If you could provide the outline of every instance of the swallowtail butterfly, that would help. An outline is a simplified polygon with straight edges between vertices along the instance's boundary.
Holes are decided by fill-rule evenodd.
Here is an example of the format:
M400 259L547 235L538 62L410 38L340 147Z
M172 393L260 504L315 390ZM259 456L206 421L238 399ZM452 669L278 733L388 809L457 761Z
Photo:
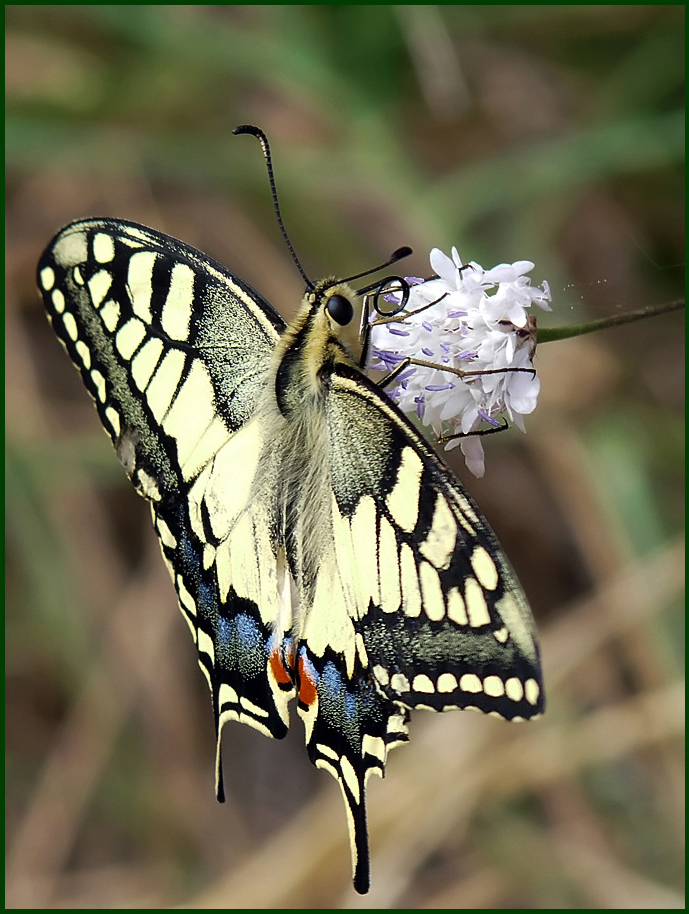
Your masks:
M538 644L528 603L491 529L468 494L412 424L362 371L339 337L342 326L352 320L357 294L344 282L332 277L308 286L297 316L287 325L269 303L231 271L187 244L133 222L93 217L65 226L45 249L38 266L38 283L54 329L78 369L130 479L150 504L160 544L211 690L217 732L216 791L222 801L221 732L226 720L239 720L276 739L286 736L289 701L296 696L311 762L335 776L343 793L351 839L354 886L362 894L370 888L365 786L371 772L383 776L389 748L406 741L410 709L473 708L511 720L534 718L544 707Z

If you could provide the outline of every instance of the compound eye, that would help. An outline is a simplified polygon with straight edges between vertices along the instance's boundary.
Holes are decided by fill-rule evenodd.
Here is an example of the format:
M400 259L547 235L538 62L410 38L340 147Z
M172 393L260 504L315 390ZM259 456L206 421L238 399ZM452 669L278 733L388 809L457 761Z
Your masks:
M345 297L339 294L334 294L328 299L326 307L329 315L336 323L342 326L346 326L352 321L354 314L354 310L350 301Z

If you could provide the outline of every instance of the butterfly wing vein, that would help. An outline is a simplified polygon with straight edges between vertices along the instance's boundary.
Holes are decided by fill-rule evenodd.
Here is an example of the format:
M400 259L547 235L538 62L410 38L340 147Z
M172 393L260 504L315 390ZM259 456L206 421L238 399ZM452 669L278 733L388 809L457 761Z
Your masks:
M133 484L150 501L160 544L211 690L217 728L217 791L223 796L220 744L223 723L234 718L278 739L287 733L289 700L296 696L311 761L335 776L343 792L350 827L356 887L363 892L368 886L365 785L370 773L383 774L389 749L405 739L410 708L474 707L509 719L535 717L544 707L538 649L528 604L493 534L467 494L408 421L372 383L345 361L326 370L319 410L318 447L296 446L294 429L266 414L267 391L276 386L276 348L287 326L267 302L225 268L189 246L134 223L95 218L66 226L43 253L38 270L39 285L53 326L78 369Z

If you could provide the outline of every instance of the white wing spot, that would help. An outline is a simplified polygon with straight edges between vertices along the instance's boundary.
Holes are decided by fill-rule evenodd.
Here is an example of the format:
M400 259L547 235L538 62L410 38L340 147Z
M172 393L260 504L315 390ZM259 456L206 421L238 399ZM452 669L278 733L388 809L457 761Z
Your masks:
M103 306L100 312L101 318L105 326L110 332L114 332L117 326L120 316L120 308L118 303L113 300L108 300Z
M114 432L116 437L119 437L121 428L120 427L120 418L118 414L115 409L109 406L110 407L106 407L105 415L109 422Z
M56 312L62 314L65 309L65 299L63 294L60 289L54 289L51 296L52 302Z
M147 231L144 229L131 226L127 226L126 230L130 243L133 247L135 244L134 240L149 243L153 240ZM235 694L235 700L236 698L236 692Z
M203 564L204 570L208 570L213 564L215 560L217 548L207 543L205 543L203 551Z
M338 759L338 755L336 751L326 744L317 743L316 746L317 751L323 755L335 761Z
M399 672L392 675L390 682L390 685L393 690L400 693L409 691L410 687L409 681L405 675Z
M269 717L269 712L252 702L244 696L240 696L239 703L242 708L251 714L256 717L261 717L265 718Z
M513 701L518 702L522 700L524 692L523 691L523 687L521 681L515 677L510 677L505 684L505 693L508 698Z
M54 255L56 262L65 268L69 268L86 261L88 257L87 235L82 231L77 231L71 230L67 233L61 234L56 243L53 250Z
M537 704L540 693L540 689L536 680L530 677L524 684L524 691L525 697L528 703L535 706Z
M503 695L505 690L503 681L496 675L490 675L483 681L483 689L486 695L493 697L499 697Z
M444 618L445 612L445 607L440 580L436 571L433 566L426 562L422 562L420 566L419 573L422 595L423 593L423 607L426 614L431 621L439 621Z
M132 318L125 324L121 327L116 336L115 341L116 347L123 359L129 360L145 337L145 328L143 323L136 318Z
M182 576L178 573L176 580L178 594L180 602L184 608L191 616L196 617L196 606L184 583Z
M388 495L386 500L387 506L395 522L407 533L412 533L418 518L418 508L420 492L420 482L423 469L423 464L414 450L410 447L404 447L394 487Z
M158 517L156 523L156 524L161 541L166 547L174 549L177 545L177 541L168 526L162 518Z
M477 546L474 550L471 557L471 563L475 574L480 584L488 591L493 591L497 586L499 577L497 568L493 559L486 549L482 546Z
M199 628L198 632L197 645L199 654L205 653L210 659L213 665L215 661L214 645L212 640L209 636L203 629ZM236 699L236 692L235 694L235 701Z
M367 669L369 664L368 657L363 636L358 631L355 636L356 651L363 669Z
M377 559L376 522L376 505L371 495L365 495L360 499L355 512L350 521L352 540L357 569L356 582L362 611L367 611L371 599L375 605L380 605L380 594Z
M380 520L378 559L381 596L381 607L385 613L398 612L400 605L400 574L399 563L395 533L391 525L383 515Z
M457 624L463 626L467 626L469 622L466 611L464 599L457 587L453 587L449 592L447 598L447 613L450 619Z
M493 635L498 642L502 644L506 643L509 637L509 632L507 628L503 626L499 629L493 631Z
M536 665L538 660L534 636L531 624L531 615L522 593L519 589L513 589L505 592L503 596L496 604L496 610L509 632L510 639L515 643L520 651Z
M437 686L438 693L450 693L456 690L458 687L457 679L453 674L445 672L438 677Z
M417 692L428 693L432 693L435 691L433 682L426 674L420 674L415 676L413 682L413 690Z
M185 357L184 353L179 350L171 350L166 353L146 391L148 405L156 421L161 423L177 390L184 367ZM198 404L200 410L204 404Z
M375 665L372 670L373 676L381 686L386 686L389 684L390 680L389 674L387 669L380 665Z
M80 286L84 286L84 279L83 275L79 266L75 266L73 270L73 278L76 284Z
M91 354L84 342L80 340L76 342L75 347L77 353L86 369L90 369L91 365Z
M91 373L91 378L96 388L98 399L104 403L106 398L106 389L105 380L101 372L94 370Z
M239 697L235 689L226 683L222 683L219 690L218 701L221 708L228 704L239 704ZM199 632L199 634L203 634L206 639L210 640L206 634ZM211 643L211 649L213 649L212 642ZM237 719L236 715L235 717L231 719Z
M340 759L340 767L344 781L354 798L357 805L361 802L361 795L359 783L354 767L346 756L342 755Z
M420 548L421 553L437 568L447 568L455 548L457 533L457 525L451 510L445 498L437 494L431 528Z
M362 743L362 756L370 755L384 762L386 758L386 748L385 741L380 737L376 737L364 732Z
M465 581L465 601L470 624L473 627L479 627L490 624L491 620L483 591L475 578L469 577Z
M100 263L106 263L112 261L115 255L115 249L114 240L110 235L100 232L93 237L93 253L96 260Z
M63 323L66 331L70 338L75 342L78 338L78 330L76 322L72 314L70 313L63 314Z
M93 305L97 308L101 305L110 289L112 282L112 274L107 270L101 270L89 279L87 284L92 298Z
M55 271L49 266L43 268L40 272L40 281L42 286L45 291L50 291L55 283Z
M151 321L152 272L157 256L155 252L147 251L141 251L131 257L128 270L128 287L134 313L147 322Z
M189 326L192 314L193 298L194 272L189 266L183 263L176 263L172 270L169 291L163 307L161 320L163 329L173 340L185 340L189 332Z
M415 618L420 615L422 604L416 565L413 553L409 545L405 543L401 546L400 561L402 596L402 606L404 614L409 617Z
M131 372L137 386L140 391L144 391L158 365L163 349L163 344L161 339L156 337L151 337L143 346L132 361Z
M484 691L483 689L481 681L477 675L473 673L466 673L461 676L459 683L459 687L462 691L474 694Z

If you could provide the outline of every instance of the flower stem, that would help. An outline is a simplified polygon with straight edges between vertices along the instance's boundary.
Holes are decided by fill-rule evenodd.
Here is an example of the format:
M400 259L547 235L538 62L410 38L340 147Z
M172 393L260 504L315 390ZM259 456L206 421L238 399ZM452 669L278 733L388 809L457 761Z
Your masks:
M684 308L685 303L682 298L669 303L649 307L581 324L558 328L538 328L538 344L570 338L627 323L633 322Z

